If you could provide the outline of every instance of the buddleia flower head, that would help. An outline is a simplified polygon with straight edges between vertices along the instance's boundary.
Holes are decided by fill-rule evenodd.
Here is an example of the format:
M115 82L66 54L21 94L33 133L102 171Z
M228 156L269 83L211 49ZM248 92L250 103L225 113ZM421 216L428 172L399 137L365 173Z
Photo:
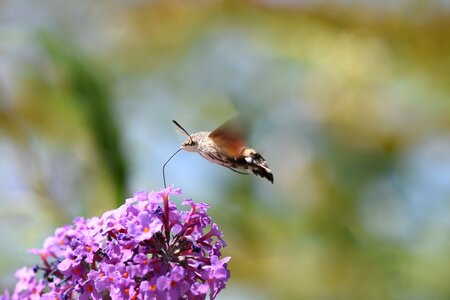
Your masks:
M33 268L19 269L16 273L18 282L12 293L6 292L0 296L0 300L17 299L46 299L51 300L82 299L205 299L208 295L211 300L223 289L230 276L227 264L231 257L222 257L221 250L226 245L222 238L222 233L207 213L208 205L187 199L181 203L187 210L178 210L176 204L169 200L170 195L181 194L181 190L169 187L158 192L138 192L117 209L106 212L103 216L87 219L79 217L74 220L72 224L57 229L54 235L45 240L43 248L29 251L41 257L41 263Z

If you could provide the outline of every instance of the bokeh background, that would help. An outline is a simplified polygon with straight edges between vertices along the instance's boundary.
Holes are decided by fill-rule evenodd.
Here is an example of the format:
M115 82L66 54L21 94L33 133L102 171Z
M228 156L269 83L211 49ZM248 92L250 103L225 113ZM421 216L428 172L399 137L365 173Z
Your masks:
M76 216L94 216L117 206L136 191L162 189L161 166L185 138L175 133L171 119L176 119L189 131L210 130L237 114L249 123L249 144L264 155L275 175L275 184L254 176L242 176L208 162L193 153L181 152L167 165L167 182L183 189L185 197L212 204L211 213L224 232L232 277L219 299L450 299L450 1L380 1L270 0L238 1L178 1L2 0L0 10L0 290L13 286L15 268L36 263L37 258L26 253L26 249L40 247L45 237Z

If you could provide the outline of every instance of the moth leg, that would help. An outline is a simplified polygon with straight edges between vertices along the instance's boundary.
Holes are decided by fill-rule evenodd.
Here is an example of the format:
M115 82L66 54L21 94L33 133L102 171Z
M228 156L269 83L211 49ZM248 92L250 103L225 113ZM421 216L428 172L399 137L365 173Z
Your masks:
M245 175L249 175L249 173L243 172L237 170L232 168L233 167L226 167L231 170L232 170L232 171L237 173L240 174Z

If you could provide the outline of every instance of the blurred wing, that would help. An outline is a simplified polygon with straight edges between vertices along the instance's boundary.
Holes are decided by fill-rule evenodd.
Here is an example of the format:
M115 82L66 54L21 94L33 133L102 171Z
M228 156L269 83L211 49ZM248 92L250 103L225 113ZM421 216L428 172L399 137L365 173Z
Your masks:
M245 137L245 132L244 127L238 119L235 118L228 121L210 133L209 136L225 153L232 157L238 157L241 155L241 151L246 148Z

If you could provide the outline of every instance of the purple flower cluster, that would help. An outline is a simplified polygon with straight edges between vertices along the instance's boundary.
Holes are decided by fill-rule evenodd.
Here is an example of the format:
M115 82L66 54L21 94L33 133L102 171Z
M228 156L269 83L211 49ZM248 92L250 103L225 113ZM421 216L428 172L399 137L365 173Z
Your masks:
M207 214L207 204L195 203L191 199L184 200L182 204L191 206L188 211L178 211L176 205L168 199L171 194L181 194L180 190L168 188L158 192L138 192L118 209L106 212L101 218L95 217L90 219L76 218L73 224L57 229L54 236L47 238L42 249L30 250L42 258L42 264L31 269L24 268L17 271L16 276L19 280L12 294L7 291L4 295L0 295L0 300L31 299L57 300L76 299L205 299L208 294L212 300L224 287L230 275L227 265L229 257L221 258L221 248L226 245L222 238L222 233Z

